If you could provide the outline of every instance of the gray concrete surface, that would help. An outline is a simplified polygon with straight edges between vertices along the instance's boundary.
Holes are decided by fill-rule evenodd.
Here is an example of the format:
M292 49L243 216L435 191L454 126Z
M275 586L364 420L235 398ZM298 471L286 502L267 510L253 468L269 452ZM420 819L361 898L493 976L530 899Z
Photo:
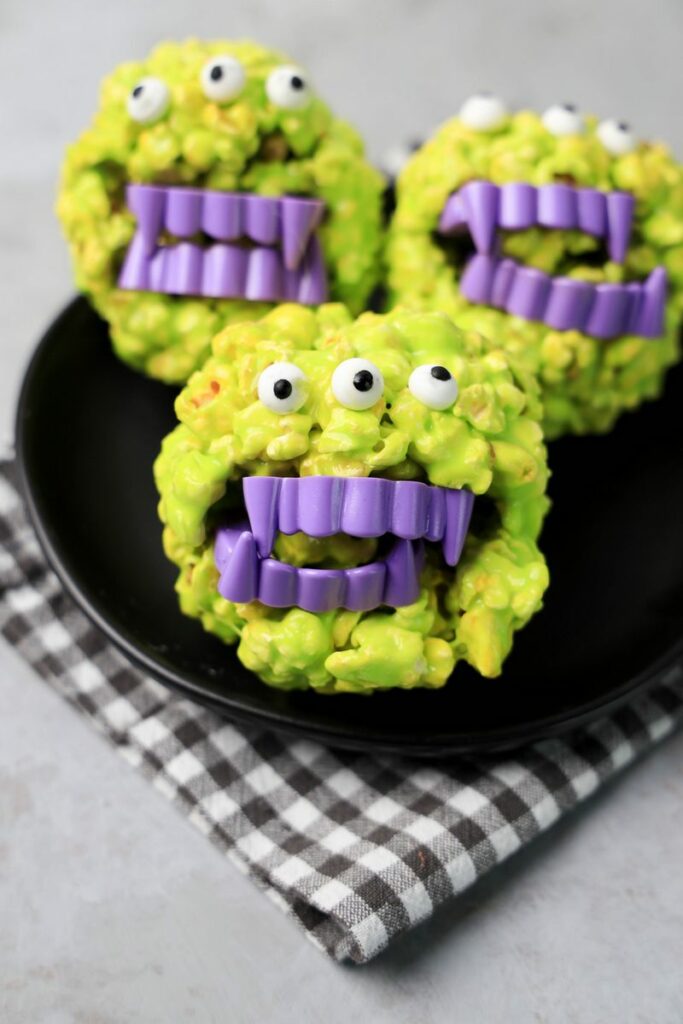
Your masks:
M340 1022L488 1024L678 1024L683 1020L683 777L683 736L677 736L582 811L373 964L361 970L327 963L286 919L54 695L0 643L0 1020L5 1024L174 1024L178 1022ZM322 93L365 131L375 157L396 140L420 134L452 111L466 93L486 85L513 101L545 105L570 98L603 114L627 117L642 133L665 136L683 150L680 55L683 7L673 0L627 5L621 0L594 2L394 0L235 0L229 4L172 0L153 5L124 0L104 6L83 0L1 0L0 17L0 440L10 434L15 394L24 364L41 329L71 291L68 263L50 209L61 149L88 119L100 74L164 36L251 35L287 49L309 68Z
M680 953L683 931L682 734L669 741L590 804L376 961L364 968L340 967L325 960L289 921L52 692L20 663L15 653L0 643L0 1020L5 1024L263 1024L338 1024L352 1020L404 1024L681 1024L683 1003Z

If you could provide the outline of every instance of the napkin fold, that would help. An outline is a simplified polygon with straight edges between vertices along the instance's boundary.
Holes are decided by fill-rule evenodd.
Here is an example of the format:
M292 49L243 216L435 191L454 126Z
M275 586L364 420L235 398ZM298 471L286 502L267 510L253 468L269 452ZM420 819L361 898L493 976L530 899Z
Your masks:
M396 756L377 756L327 749L319 744L233 724L173 693L131 665L73 603L45 561L18 496L16 469L9 462L0 464L0 631L34 669L98 728L128 762L143 772L156 788L305 930L307 937L331 958L361 963L370 960L402 933L429 917L438 906L468 888L476 879L538 835L638 755L673 730L683 717L683 669L675 666L654 687L612 715L567 738L539 742L509 756L467 756L432 764Z

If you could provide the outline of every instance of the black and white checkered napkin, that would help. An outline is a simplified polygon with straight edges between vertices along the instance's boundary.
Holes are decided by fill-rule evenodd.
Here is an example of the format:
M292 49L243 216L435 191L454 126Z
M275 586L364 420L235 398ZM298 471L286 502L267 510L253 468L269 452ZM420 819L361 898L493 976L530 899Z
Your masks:
M328 750L312 742L286 739L254 728L239 728L175 695L128 664L74 605L46 565L20 503L11 466L0 466L0 630L24 658L107 736L128 762L143 770L162 794L182 809L191 822L257 882L282 909L296 918L311 940L333 958L364 962L375 956L395 937L431 915L438 905L471 885L477 878L540 833L648 746L670 732L683 715L683 670L675 669L657 688L569 741L545 741L507 758L461 758L436 765L395 757L379 757Z

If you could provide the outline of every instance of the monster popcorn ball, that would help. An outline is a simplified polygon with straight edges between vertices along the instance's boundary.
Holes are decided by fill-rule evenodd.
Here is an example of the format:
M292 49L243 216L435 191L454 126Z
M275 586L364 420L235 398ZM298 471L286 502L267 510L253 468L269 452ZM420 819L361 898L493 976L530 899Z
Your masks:
M541 117L527 111L510 115L500 100L487 94L472 97L408 163L398 182L398 201L388 246L389 276L393 302L446 311L459 324L501 339L508 351L523 354L542 384L547 436L608 430L620 413L659 393L666 368L676 360L683 290L683 173L664 145L639 142L626 123L581 116L572 105L553 106Z
M316 311L289 304L275 309L259 322L232 324L214 338L212 355L175 402L180 424L165 440L155 466L166 554L180 569L177 585L182 610L237 649L243 664L273 686L331 693L443 686L459 660L467 661L486 677L498 674L516 631L538 610L549 576L536 542L545 510L547 473L536 382L514 367L512 358L473 331L459 331L443 313L364 314L354 323L342 305L324 305Z
M226 323L260 318L274 303L287 300L315 306L333 297L360 312L378 277L382 180L364 159L362 144L352 127L336 119L313 91L304 72L281 55L250 43L192 41L159 45L144 62L121 65L103 84L100 107L91 126L67 152L57 209L71 249L78 284L109 323L116 354L136 368L168 382L183 382L207 357L211 336Z

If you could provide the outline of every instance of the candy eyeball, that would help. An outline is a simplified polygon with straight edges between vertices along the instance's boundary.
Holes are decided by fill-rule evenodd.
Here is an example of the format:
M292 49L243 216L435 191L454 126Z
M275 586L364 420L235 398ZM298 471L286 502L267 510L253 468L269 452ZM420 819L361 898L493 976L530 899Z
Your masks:
M637 141L628 124L614 119L607 119L598 124L597 135L604 148L613 156L621 156L631 152L637 147Z
M143 77L132 89L127 100L127 109L131 118L137 122L143 124L149 123L161 117L168 107L170 100L170 92L165 82L158 78L152 77Z
M202 69L200 75L200 83L205 96L212 101L223 102L233 99L242 91L246 82L246 75L242 64L235 58L228 55L221 55L208 61Z
M294 364L287 362L277 362L270 365L260 374L257 385L258 396L263 405L270 410L278 414L285 414L295 412L302 407L306 398L306 386L307 378L303 371Z
M454 404L458 395L458 384L448 369L442 365L434 364L422 364L412 371L408 383L408 387L412 395L420 402L432 410L444 411Z
M508 110L502 99L488 92L480 92L468 98L460 108L459 117L468 127L475 131L487 131L492 130L500 126L508 115Z
M345 407L354 410L366 410L373 406L383 394L384 384L382 373L374 363L362 358L351 358L344 361L336 367L332 376L331 385L334 396Z
M301 109L309 103L311 98L311 92L304 72L298 67L291 65L276 67L269 75L266 82L266 93L269 100L278 107L289 109Z
M548 108L542 116L542 122L547 131L557 137L580 135L585 132L585 122L575 105L568 103L563 104L556 104Z

